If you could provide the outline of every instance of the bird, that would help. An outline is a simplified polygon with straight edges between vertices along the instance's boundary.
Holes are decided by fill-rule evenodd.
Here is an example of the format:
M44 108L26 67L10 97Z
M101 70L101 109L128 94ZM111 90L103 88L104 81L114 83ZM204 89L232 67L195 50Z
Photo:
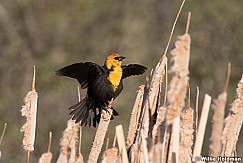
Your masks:
M55 74L59 76L64 76L76 79L79 83L81 85L81 89L87 89L87 93L85 97L79 102L69 108L72 120L75 120L75 123L80 123L81 126L91 126L96 127L100 120L102 110L106 110L111 100L116 98L123 90L123 80L128 77L135 75L140 75L144 73L148 69L144 66L139 64L130 64L122 65L122 61L126 58L117 53L112 53L106 57L103 67L93 62L80 62L69 65L55 71ZM111 115L111 119L119 115L117 111L112 107L111 108L113 111L113 115Z

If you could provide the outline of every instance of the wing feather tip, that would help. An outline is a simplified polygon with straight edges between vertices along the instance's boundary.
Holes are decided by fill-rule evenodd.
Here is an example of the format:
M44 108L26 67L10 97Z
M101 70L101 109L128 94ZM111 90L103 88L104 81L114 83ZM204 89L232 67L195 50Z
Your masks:
M54 74L58 76L62 76L63 75L63 71L62 73L61 69L54 71Z

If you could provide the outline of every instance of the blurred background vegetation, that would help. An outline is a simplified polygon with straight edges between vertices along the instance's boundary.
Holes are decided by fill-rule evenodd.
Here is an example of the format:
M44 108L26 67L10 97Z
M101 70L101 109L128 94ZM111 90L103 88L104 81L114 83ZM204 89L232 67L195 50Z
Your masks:
M145 75L125 80L123 93L115 100L114 105L121 115L111 122L107 136L112 140L114 133L114 125L123 124L125 133L127 130L128 122L138 86L146 83L146 77L157 63L164 51L170 31L181 1L152 0L114 1L105 0L101 1L89 0L39 0L35 1L27 0L1 0L0 7L0 129L4 126L4 122L8 123L6 134L0 148L2 155L1 162L13 163L18 162L25 162L25 151L21 148L23 134L19 131L25 120L20 111L24 96L31 89L32 71L32 66L36 65L37 75L36 88L39 94L37 124L35 150L32 154L31 162L36 162L42 153L46 151L49 131L53 131L53 143L51 149L54 155L53 160L57 159L59 152L59 140L69 117L67 108L77 102L77 82L71 79L56 77L53 72L57 69L71 63L83 61L92 61L102 65L106 56L112 52L117 52L127 57L124 63L139 63L147 66L148 70ZM192 95L192 108L194 106L196 86L201 87L200 108L206 92L214 98L222 91L225 83L227 63L232 62L232 73L228 90L229 96L228 105L235 99L235 89L243 70L243 48L242 44L243 40L243 1L215 0L205 0L203 1L187 1L182 12L175 30L170 48L172 49L177 36L184 33L188 11L192 12L191 26L189 32L192 36L190 67L190 83ZM83 129L82 152L86 159L90 149L95 129L86 127ZM203 152L206 156L210 132L210 123L208 123L206 141ZM238 155L243 157L242 133L238 145ZM84 90L82 96L86 95Z

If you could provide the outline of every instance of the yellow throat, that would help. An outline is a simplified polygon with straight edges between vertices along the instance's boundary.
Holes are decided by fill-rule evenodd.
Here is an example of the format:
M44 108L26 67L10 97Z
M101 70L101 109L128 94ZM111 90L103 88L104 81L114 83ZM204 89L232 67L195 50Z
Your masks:
M114 90L115 91L118 87L120 83L122 75L122 68L119 66L115 66L117 67L114 67L112 71L109 72L108 80L110 81Z

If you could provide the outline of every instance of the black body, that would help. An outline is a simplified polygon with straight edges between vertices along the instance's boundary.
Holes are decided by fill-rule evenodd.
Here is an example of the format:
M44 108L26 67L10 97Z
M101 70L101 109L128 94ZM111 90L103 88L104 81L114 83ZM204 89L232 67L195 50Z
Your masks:
M71 110L70 114L73 120L76 120L76 123L81 122L82 127L87 125L96 127L100 120L101 110L106 108L109 102L112 98L115 99L121 92L123 88L122 80L127 77L134 75L139 75L144 73L146 69L144 66L136 64L132 64L121 66L122 70L122 77L120 83L115 91L114 90L111 83L108 79L109 73L113 70L109 70L106 66L99 66L98 64L90 62L80 62L82 63L77 63L67 66L56 71L55 73L60 76L66 76L77 79L80 84L82 89L87 88L87 93L86 97L76 104L69 108ZM118 115L117 111L113 108L113 115L116 116Z

